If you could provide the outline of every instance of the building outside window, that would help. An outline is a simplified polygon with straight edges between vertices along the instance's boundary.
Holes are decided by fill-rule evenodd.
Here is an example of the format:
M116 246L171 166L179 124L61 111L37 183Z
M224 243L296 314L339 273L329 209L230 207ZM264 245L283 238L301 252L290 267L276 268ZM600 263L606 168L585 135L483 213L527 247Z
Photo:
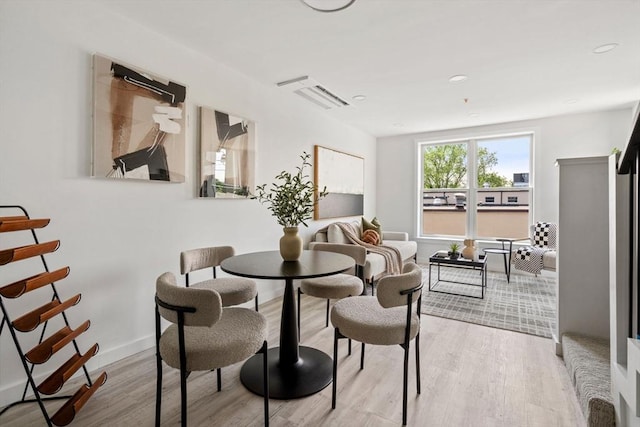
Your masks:
M533 133L439 142L426 142L418 144L421 162L420 197L419 233L423 237L447 236L481 238L514 237L527 237L530 221L530 203L533 189L530 184Z

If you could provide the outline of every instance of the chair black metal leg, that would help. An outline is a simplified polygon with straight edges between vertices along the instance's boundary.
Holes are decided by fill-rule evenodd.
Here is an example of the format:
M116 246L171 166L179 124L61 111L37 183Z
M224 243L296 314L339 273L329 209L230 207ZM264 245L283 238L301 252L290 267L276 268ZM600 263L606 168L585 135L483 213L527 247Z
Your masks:
M159 354L157 354L157 381L156 402L155 425L156 427L160 427L161 411L161 404L162 382L162 364Z
M509 241L508 263L508 271L507 275L508 283L510 283L510 277L511 265L513 249L513 241Z
M364 368L365 347L365 346L365 342L361 343L361 358L360 369L363 370Z
M338 330L336 327L334 330L334 343L333 366L333 370L332 393L332 409L336 409L336 404L337 382L337 370L338 348Z
M408 372L409 348L408 342L404 347L404 363L403 386L403 425L407 425L407 406Z
M505 273L507 277L507 281L509 284L510 276L509 278L509 273L507 261L507 254L503 254L503 258L505 270Z
M350 356L352 352L352 341L350 337L348 340L348 355Z
M264 408L264 425L267 427L269 426L269 380L268 357L268 348L266 340L263 345L262 351L263 355L263 374Z
M416 376L417 390L417 394L421 394L421 383L420 368L419 339L419 332L416 336L415 340L416 352Z
M160 353L159 344L159 340L161 335L160 320L160 316L157 304L155 310L155 332L157 375L156 405L155 422L155 426L160 427L161 412L162 378L162 359ZM2 326L4 326L4 322L5 318L3 318ZM1 325L0 330L1 332Z
M217 389L220 393L221 389L221 368L217 368L219 369L216 369L217 377Z
M328 327L329 323L329 319L330 303L330 299L327 299L326 308L326 316L325 327Z
M302 293L300 288L298 288L297 293L297 316L298 336L298 341L300 341L300 324L301 326L300 319L300 305L301 293Z
M256 294L255 301L255 311L258 312L259 310L258 294L257 296Z
M181 368L180 375L181 401L181 423L182 427L187 427L187 392L186 381L188 374Z
M370 285L371 283L372 295L373 296L375 296L375 290L374 285L375 281L373 280L371 280Z

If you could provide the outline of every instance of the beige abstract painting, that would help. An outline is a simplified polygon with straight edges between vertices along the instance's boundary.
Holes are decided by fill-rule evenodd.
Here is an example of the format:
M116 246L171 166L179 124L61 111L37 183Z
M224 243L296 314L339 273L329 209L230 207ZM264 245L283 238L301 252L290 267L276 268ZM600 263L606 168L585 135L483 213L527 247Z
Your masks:
M186 94L186 86L97 54L94 57L94 135L92 176L105 178L173 182L185 182L185 132L184 105Z
M315 145L314 149L315 153L314 176L315 183L319 189L326 187L328 194L316 204L314 219L320 219L363 215L364 209L364 159L360 157L326 147Z

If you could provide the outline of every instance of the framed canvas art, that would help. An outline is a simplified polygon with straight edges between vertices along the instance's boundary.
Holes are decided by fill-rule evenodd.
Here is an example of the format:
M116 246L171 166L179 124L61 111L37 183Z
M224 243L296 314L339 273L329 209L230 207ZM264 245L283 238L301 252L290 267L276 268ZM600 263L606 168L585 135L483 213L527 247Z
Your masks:
M321 146L315 144L314 149L315 158L314 167L315 182L319 190L326 187L328 194L316 204L314 219L320 219L351 216L358 216L364 214L364 159L353 155Z
M218 110L206 107L200 107L200 181L199 196L206 198L247 198L253 193L255 182L255 122Z
M186 94L186 86L173 81L162 78L144 70L124 64L118 61L96 54L94 58L94 135L92 176L125 179L172 182L185 182L185 148L184 105Z

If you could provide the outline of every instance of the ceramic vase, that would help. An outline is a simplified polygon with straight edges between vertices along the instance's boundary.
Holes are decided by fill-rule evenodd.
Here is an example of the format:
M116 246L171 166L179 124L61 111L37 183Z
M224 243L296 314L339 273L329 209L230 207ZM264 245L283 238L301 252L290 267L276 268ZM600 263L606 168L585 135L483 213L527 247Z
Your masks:
M476 255L476 251L475 242L473 239L465 239L464 242L465 247L463 248L462 253L463 258L471 260L475 260Z
M303 243L302 239L298 234L298 227L283 227L284 234L280 240L280 254L284 261L297 261L300 257L302 253L303 247Z

